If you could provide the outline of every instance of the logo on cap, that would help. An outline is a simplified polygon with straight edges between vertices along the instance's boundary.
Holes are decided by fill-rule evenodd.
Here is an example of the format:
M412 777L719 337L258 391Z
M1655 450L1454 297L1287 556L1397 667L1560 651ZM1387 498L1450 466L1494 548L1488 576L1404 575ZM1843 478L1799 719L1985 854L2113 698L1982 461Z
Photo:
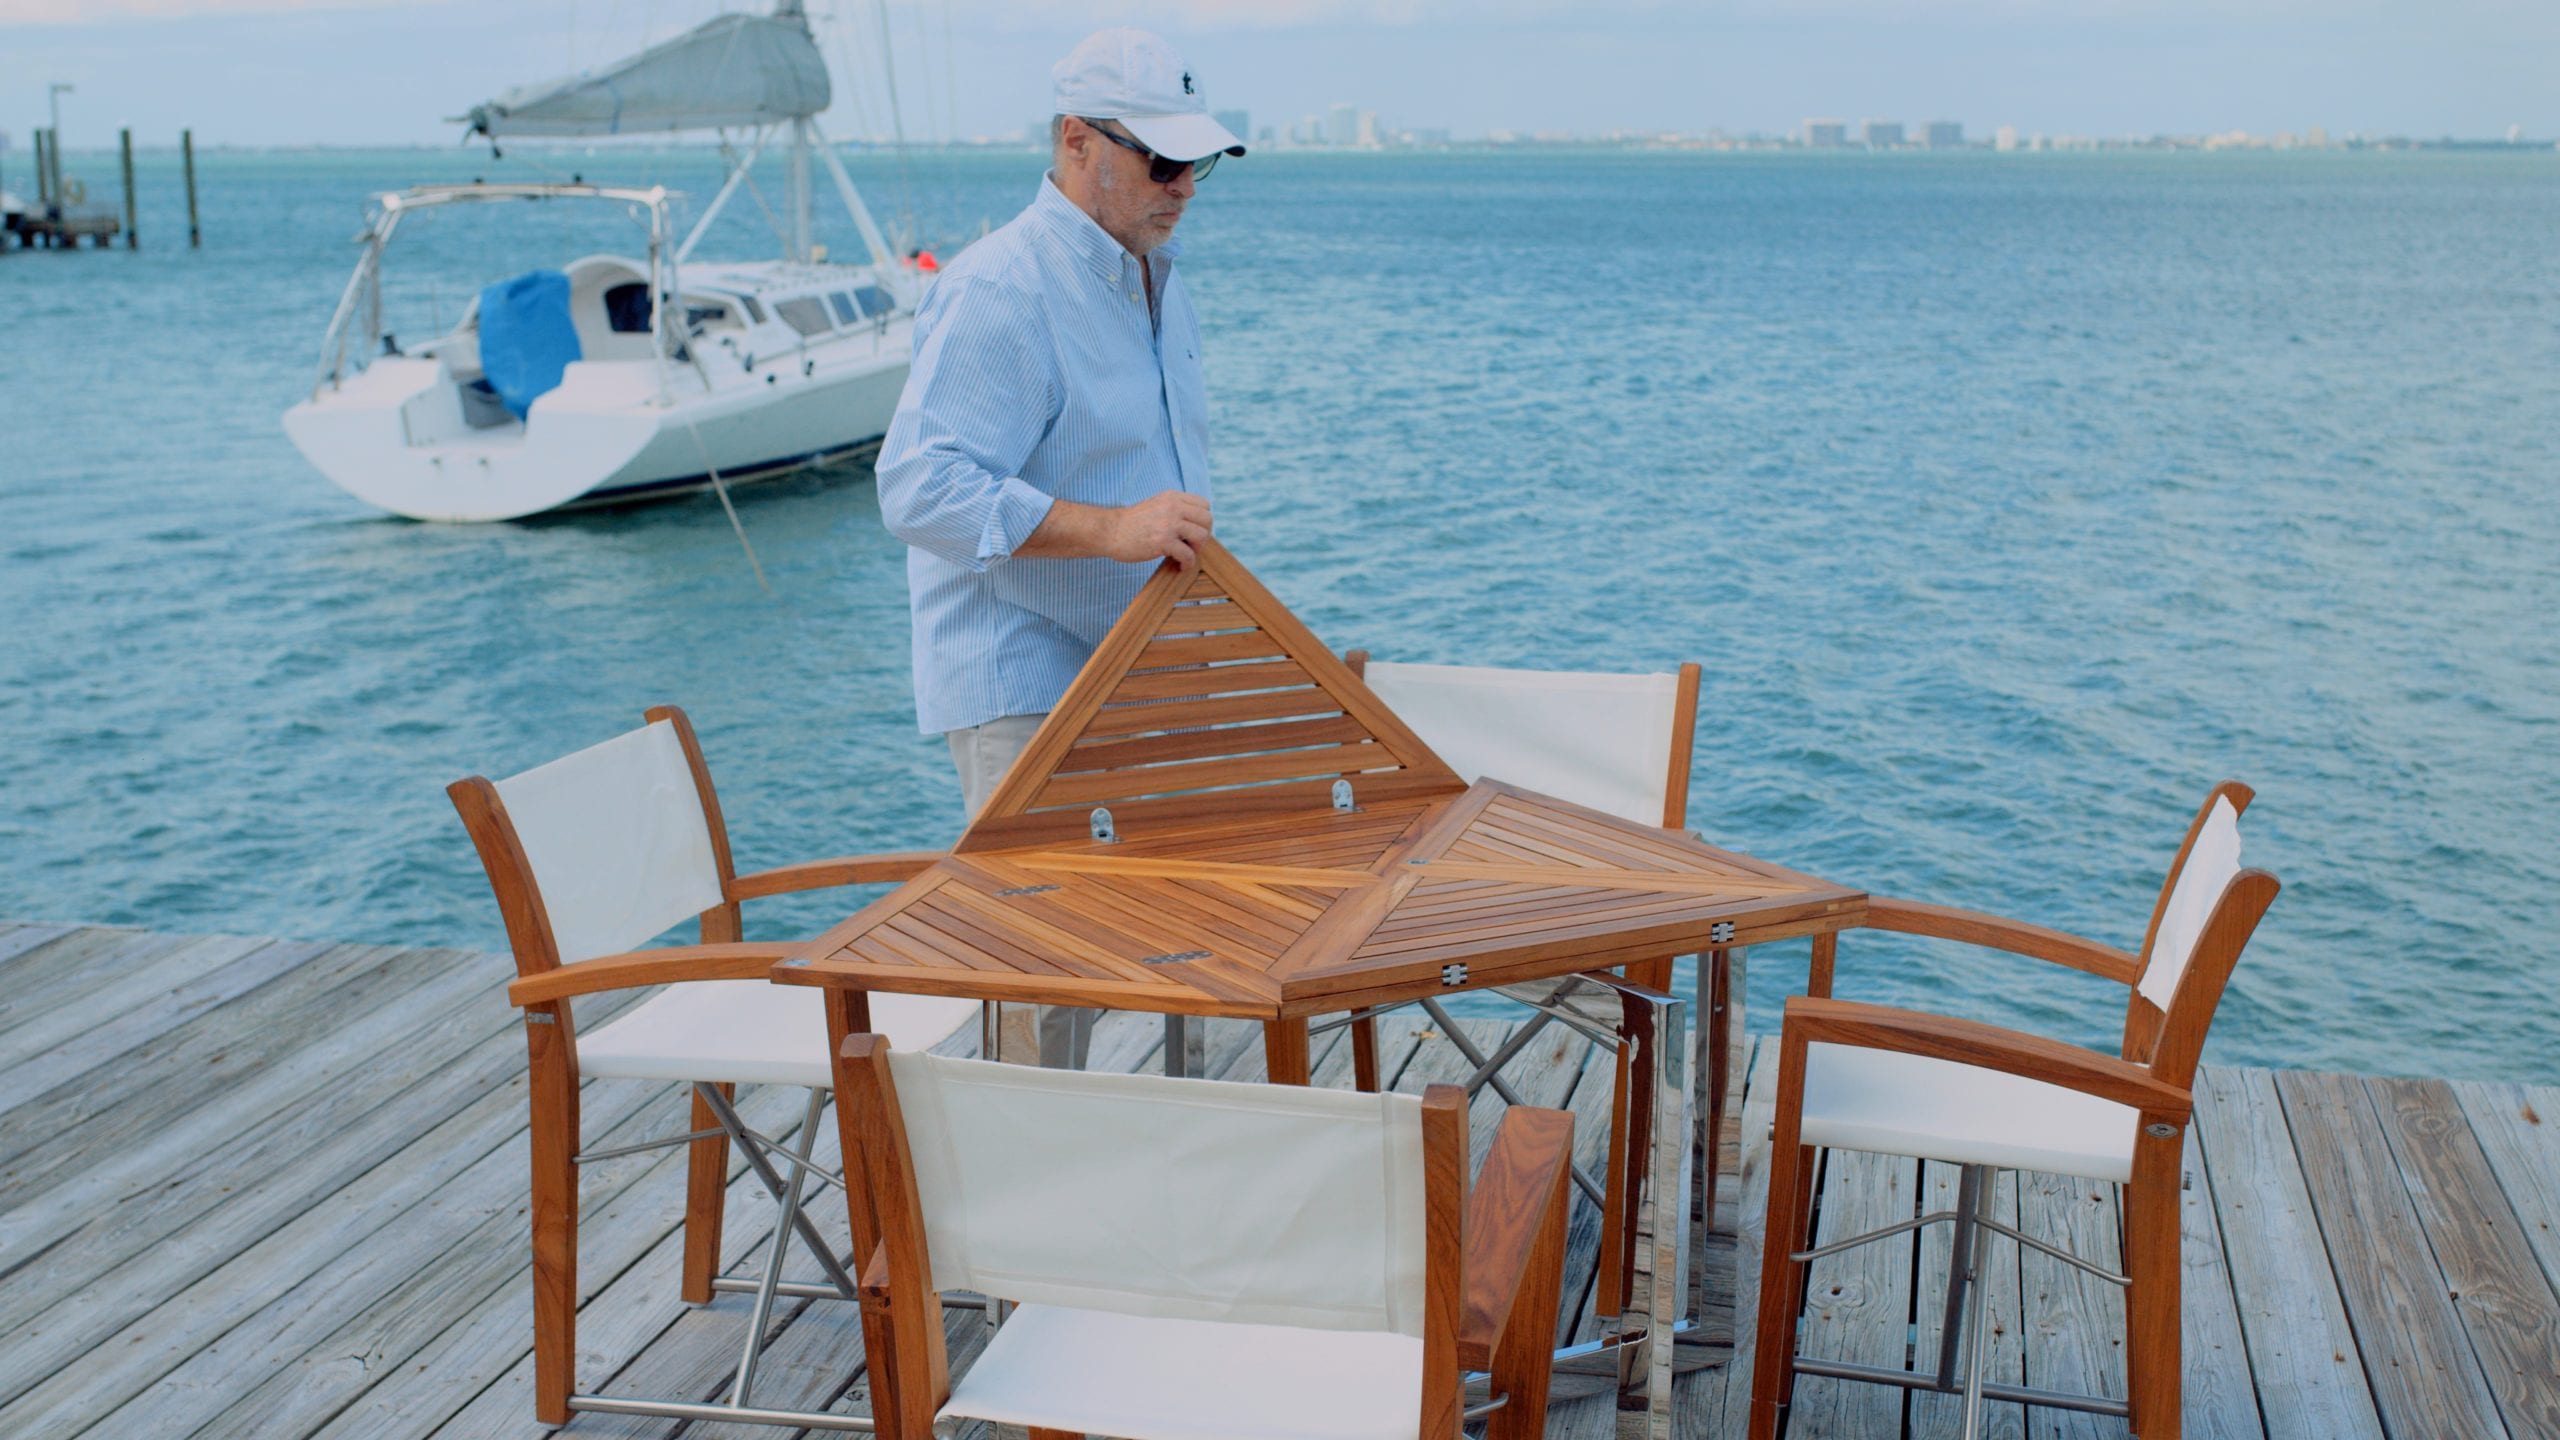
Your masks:
M1183 93L1187 95L1196 93L1192 76L1190 72L1185 70L1181 77Z

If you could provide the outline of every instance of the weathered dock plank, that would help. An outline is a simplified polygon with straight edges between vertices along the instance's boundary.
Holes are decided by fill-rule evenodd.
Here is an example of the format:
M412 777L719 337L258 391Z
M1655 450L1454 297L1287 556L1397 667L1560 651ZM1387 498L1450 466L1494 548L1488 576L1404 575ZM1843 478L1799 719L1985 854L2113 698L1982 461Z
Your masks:
M2560 1292L2560 1087L2455 1082L2453 1089L2522 1228L2523 1237L2538 1259L2547 1282Z
M2213 1201L2213 1183L2203 1157L2197 1128L2213 1121L2201 1116L2185 1135L2181 1197L2182 1417L2185 1440L2264 1440L2265 1431L2248 1362L2226 1248Z
M1906 1364L1911 1310L1911 1238L1907 1234L1811 1262L1799 1348L1808 1357L1899 1369ZM1852 1151L1831 1151L1824 1156L1815 1229L1823 1244L1865 1233L1915 1216L1918 1163L1904 1158ZM1897 1388L1809 1375L1797 1379L1789 1432L1809 1440L1849 1440L1900 1430L1904 1393Z
M2455 1435L2493 1437L2508 1433L2493 1395L2472 1352L2366 1088L2353 1077L2295 1072L2278 1074L2276 1084L2380 1417L2393 1440Z
M2560 1436L2560 1298L2544 1278L2511 1208L2450 1086L2442 1080L2373 1080L2366 1083L2436 1262L2500 1411L2515 1436Z
M2363 1369L2271 1071L2207 1066L2198 1076L2198 1138L2223 1235L2251 1375L2268 1440L2381 1440L2383 1433Z

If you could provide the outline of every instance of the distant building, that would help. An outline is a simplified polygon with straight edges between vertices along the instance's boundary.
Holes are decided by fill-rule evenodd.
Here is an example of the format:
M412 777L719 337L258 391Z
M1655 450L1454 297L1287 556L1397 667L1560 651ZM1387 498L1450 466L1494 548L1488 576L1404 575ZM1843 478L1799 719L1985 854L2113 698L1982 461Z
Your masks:
M1934 121L1927 124L1925 128L1926 146L1931 149L1961 148L1964 142L1962 125L1958 122L1948 121Z
M1452 132L1448 127L1420 127L1408 133L1408 143L1420 146L1445 148L1451 144Z
M1257 138L1257 142L1266 146L1275 144L1278 140L1275 127L1265 125Z
M1358 143L1360 111L1356 105L1346 102L1333 105L1328 113L1322 141L1337 146L1348 147Z
M1292 142L1304 145L1323 144L1324 134L1322 117L1312 114L1304 116L1292 132Z
M1241 140L1251 135L1248 112L1244 110L1221 110L1212 114L1215 121Z
M1383 143L1376 110L1360 110L1356 131L1355 143L1362 148L1379 148Z
M1902 122L1870 119L1863 122L1861 132L1862 141L1869 149L1887 149L1900 148L1905 142L1905 131Z
M1994 139L1994 150L2001 152L2011 152L2019 149L2019 132L2014 125L2004 125L1997 128Z
M1802 124L1803 142L1808 148L1833 149L1844 147L1846 141L1846 124L1843 120L1807 118Z

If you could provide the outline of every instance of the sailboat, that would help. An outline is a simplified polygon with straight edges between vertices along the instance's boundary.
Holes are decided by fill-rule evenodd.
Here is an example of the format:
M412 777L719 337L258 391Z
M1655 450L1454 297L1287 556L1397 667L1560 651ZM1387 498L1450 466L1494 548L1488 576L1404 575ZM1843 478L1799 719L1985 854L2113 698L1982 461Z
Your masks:
M898 264L816 118L832 100L827 70L799 0L779 0L771 14L728 14L606 67L508 91L460 116L487 138L584 137L714 130L748 134L719 191L681 240L672 235L668 189L573 183L426 184L373 197L356 266L329 324L312 392L283 414L284 429L302 454L336 485L383 510L428 521L491 521L767 479L877 448L906 378L920 276ZM446 207L561 202L618 204L646 225L645 255L593 254L489 284L449 332L406 348L383 326L382 285L386 250L407 216ZM787 252L775 260L694 263L692 253L772 141L789 145ZM868 264L831 263L811 239L813 160L822 163L868 254Z

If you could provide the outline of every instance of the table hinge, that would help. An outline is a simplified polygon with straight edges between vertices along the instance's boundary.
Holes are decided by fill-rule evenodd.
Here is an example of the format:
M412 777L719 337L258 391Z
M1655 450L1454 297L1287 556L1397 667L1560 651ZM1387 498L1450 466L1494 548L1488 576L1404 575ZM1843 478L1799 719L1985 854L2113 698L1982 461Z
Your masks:
M1008 898L1050 892L1061 888L1055 883L1043 883L1005 888L993 892L997 898Z
M1456 987L1466 983L1468 976L1468 967L1462 963L1444 964L1441 970L1441 983L1446 987Z
M556 1025L557 1021L555 1016L546 1012L528 1012L525 1017L526 1024Z
M1098 843L1114 843L1118 840L1111 813L1106 807L1096 807L1089 816L1091 839Z
M1355 803L1352 782L1345 777L1334 781L1331 790L1331 804L1334 811L1347 813L1354 812L1359 808Z
M1152 966L1188 962L1212 958L1213 952L1205 950L1193 950L1142 957L1139 963Z
M1710 943L1721 944L1732 941L1735 934L1735 924L1729 921L1720 921L1713 924L1710 931Z

